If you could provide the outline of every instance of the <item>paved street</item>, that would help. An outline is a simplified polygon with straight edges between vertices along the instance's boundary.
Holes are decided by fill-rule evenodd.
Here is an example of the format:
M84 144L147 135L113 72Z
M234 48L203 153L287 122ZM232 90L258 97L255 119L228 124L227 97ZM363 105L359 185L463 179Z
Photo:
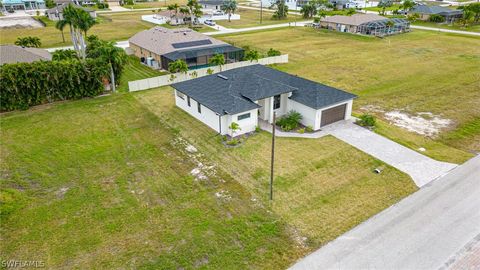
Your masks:
M431 183L412 195L375 216L303 259L290 268L295 270L304 269L479 269L480 247L480 155L451 171L451 173Z

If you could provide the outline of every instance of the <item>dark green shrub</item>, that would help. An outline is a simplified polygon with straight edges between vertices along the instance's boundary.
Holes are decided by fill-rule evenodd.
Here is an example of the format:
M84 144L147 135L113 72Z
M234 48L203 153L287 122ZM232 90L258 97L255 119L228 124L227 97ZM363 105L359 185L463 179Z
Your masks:
M230 146L234 146L238 144L240 141L237 139L234 138L230 140L225 143Z
M303 134L305 133L305 128L302 128L298 130L298 133Z
M432 22L441 23L445 21L445 18L442 16L437 14L433 14L429 17L429 21Z
M285 131L289 131L293 130L297 128L299 124L301 119L303 118L301 114L295 111L290 111L284 116L277 120L276 123L279 126Z
M309 125L305 128L306 132L313 132L314 130L312 126L310 125Z
M272 48L271 47L267 53L267 56L271 57L272 56L280 56L281 54L282 53L278 50L276 50Z
M371 127L375 126L376 120L374 116L369 114L364 114L359 117L359 120L357 120L357 124L358 124L361 126L367 127Z
M31 106L37 105L60 100L76 99L96 96L102 93L104 89L102 79L108 78L109 72L109 68L106 63L98 60L88 59L85 61L43 61L28 63L5 64L0 67L0 111L8 111L18 109L26 109Z

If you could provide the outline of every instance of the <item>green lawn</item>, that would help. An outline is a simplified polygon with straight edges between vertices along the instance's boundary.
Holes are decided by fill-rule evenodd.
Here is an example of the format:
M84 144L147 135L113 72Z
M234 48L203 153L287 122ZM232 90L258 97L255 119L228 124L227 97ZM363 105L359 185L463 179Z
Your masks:
M401 9L400 5L399 4L395 4L393 5L384 9L387 11L391 11L399 9ZM366 7L368 8L363 8L363 10L371 11L375 11L379 12L383 10L381 7Z
M247 269L283 269L305 253L290 236L290 229L279 217L266 211L262 204L251 201L251 194L233 178L219 168L209 169L207 180L196 180L189 172L201 163L211 165L210 161L203 156L187 154L176 130L167 127L162 120L145 108L130 94L119 95L41 106L27 111L2 114L1 145L1 227L2 242L0 253L2 259L22 258L44 261L47 269L73 268L88 269L118 269L126 267L134 269Z
M93 268L116 269L127 266L136 269L284 269L300 258L416 190L415 186L408 176L332 137L312 140L278 138L277 147L274 204L268 204L268 173L271 135L264 131L250 138L242 147L231 149L224 148L214 131L174 106L172 88L167 87L156 90L118 94L110 96L38 106L27 111L1 114L1 208L2 222L0 226L3 243L0 250L1 258L26 258L44 261L47 268ZM196 179L189 173L201 163L207 179ZM189 153L184 149L190 142L198 149L198 153ZM371 171L377 166L387 166L380 176Z
M262 24L260 24L260 10L242 9L240 8L236 13L240 15L240 20L232 20L229 23L228 20L219 20L215 22L222 26L229 28L239 28L252 27L264 25L268 25L285 23L304 20L301 16L295 15L288 15L287 19L281 20L277 20L272 18L272 12L263 11Z
M480 132L478 125L480 102L479 80L480 38L475 37L415 30L410 33L381 39L307 28L282 28L268 31L221 36L223 40L234 43L238 46L248 45L263 52L273 48L289 55L289 64L276 66L281 70L327 84L360 95L354 103L354 111L361 114L363 106L372 105L384 111L400 110L413 115L418 112L429 112L452 120L453 124L436 138L432 139L401 130L391 125L382 125L379 132L395 140L416 150L421 147L427 148L425 154L440 160L460 163L472 156L469 152L480 152ZM375 114L383 119L383 112Z
M158 76L166 74L165 72L161 72L153 69L140 63L140 59L134 56L129 56L128 61L124 68L118 89L119 91L126 92L128 91L128 82L131 81L149 78Z
M185 0L159 0L157 1L151 1L141 2L137 1L134 5L126 5L122 6L125 8L132 9L136 9L155 8L161 8L175 3L181 6L186 5L187 1Z
M480 24L472 25L465 27L462 26L457 24L452 25L448 24L441 24L430 22L416 21L411 24L421 26L438 28L445 29L456 30L465 31L476 32L480 32Z

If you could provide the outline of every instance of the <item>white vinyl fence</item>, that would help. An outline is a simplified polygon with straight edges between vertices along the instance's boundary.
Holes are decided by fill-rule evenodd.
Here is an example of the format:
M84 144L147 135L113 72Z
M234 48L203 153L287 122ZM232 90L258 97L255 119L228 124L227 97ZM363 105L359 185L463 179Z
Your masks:
M129 91L139 91L163 86L170 85L174 83L180 82L208 75L207 69L212 69L214 74L220 72L220 66L212 66L208 67L194 70L190 70L186 73L177 73L159 76L140 80L132 81L128 81ZM221 66L221 71L225 71L231 69L252 65L258 64L267 65L281 63L288 63L288 54L283 55L263 58L256 61L244 61L227 64Z

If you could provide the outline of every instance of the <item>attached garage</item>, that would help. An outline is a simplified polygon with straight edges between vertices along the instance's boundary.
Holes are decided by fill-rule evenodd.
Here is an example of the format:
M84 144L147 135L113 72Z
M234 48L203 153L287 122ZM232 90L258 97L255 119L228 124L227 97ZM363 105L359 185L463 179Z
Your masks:
M346 112L347 108L347 104L346 103L341 105L330 108L322 111L321 116L321 127L345 119Z

